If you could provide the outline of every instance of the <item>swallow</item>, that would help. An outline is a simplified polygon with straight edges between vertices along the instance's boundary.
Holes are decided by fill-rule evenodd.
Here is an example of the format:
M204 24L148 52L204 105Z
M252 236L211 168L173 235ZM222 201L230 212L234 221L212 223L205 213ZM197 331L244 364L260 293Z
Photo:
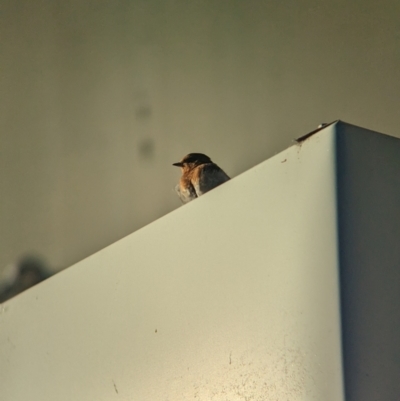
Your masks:
M209 157L204 154L198 153L190 153L184 157L181 161L172 164L181 168L182 174L179 184L175 188L176 192L183 203L187 203L229 180L230 178L217 164L213 163Z

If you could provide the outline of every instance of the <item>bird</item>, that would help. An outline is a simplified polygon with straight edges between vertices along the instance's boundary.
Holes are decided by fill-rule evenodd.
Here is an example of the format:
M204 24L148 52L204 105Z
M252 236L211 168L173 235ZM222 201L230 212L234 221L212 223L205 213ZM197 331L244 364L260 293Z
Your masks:
M179 162L173 164L173 166L181 167L182 175L179 183L175 188L176 192L183 203L187 203L197 198L207 192L231 179L225 172L206 155L201 153L189 153Z

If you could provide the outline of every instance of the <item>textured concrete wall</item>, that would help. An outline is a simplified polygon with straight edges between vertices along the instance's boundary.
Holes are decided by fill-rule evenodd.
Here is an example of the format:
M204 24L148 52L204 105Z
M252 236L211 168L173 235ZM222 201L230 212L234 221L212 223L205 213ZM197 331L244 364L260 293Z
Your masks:
M0 270L23 251L34 250L44 254L55 268L66 267L179 206L173 190L178 173L169 165L191 150L205 152L223 166L229 174L236 175L286 147L292 139L314 128L321 122L339 118L398 136L400 88L400 4L397 0L348 2L293 1L289 2L231 1L101 1L4 0L0 4Z

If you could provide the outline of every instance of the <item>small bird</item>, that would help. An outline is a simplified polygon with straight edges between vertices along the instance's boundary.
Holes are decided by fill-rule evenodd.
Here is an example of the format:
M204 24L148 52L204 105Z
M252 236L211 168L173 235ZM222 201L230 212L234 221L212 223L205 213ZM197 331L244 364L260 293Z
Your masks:
M198 197L229 180L230 178L219 166L212 162L210 158L204 154L198 153L190 153L184 157L181 161L172 164L181 168L182 174L179 184L174 188L183 203L186 203Z

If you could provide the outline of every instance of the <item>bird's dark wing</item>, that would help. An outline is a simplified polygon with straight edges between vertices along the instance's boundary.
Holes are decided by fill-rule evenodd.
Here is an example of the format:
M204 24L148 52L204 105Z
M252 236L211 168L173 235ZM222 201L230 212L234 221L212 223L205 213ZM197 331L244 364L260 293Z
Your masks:
M212 163L202 165L197 168L196 175L192 180L193 185L196 192L197 196L201 196L201 195L218 186L231 179L223 170L213 163Z
M183 203L187 203L197 197L196 191L191 183L190 183L186 185L185 189L181 189L181 188L180 184L176 185L175 189L179 197Z

